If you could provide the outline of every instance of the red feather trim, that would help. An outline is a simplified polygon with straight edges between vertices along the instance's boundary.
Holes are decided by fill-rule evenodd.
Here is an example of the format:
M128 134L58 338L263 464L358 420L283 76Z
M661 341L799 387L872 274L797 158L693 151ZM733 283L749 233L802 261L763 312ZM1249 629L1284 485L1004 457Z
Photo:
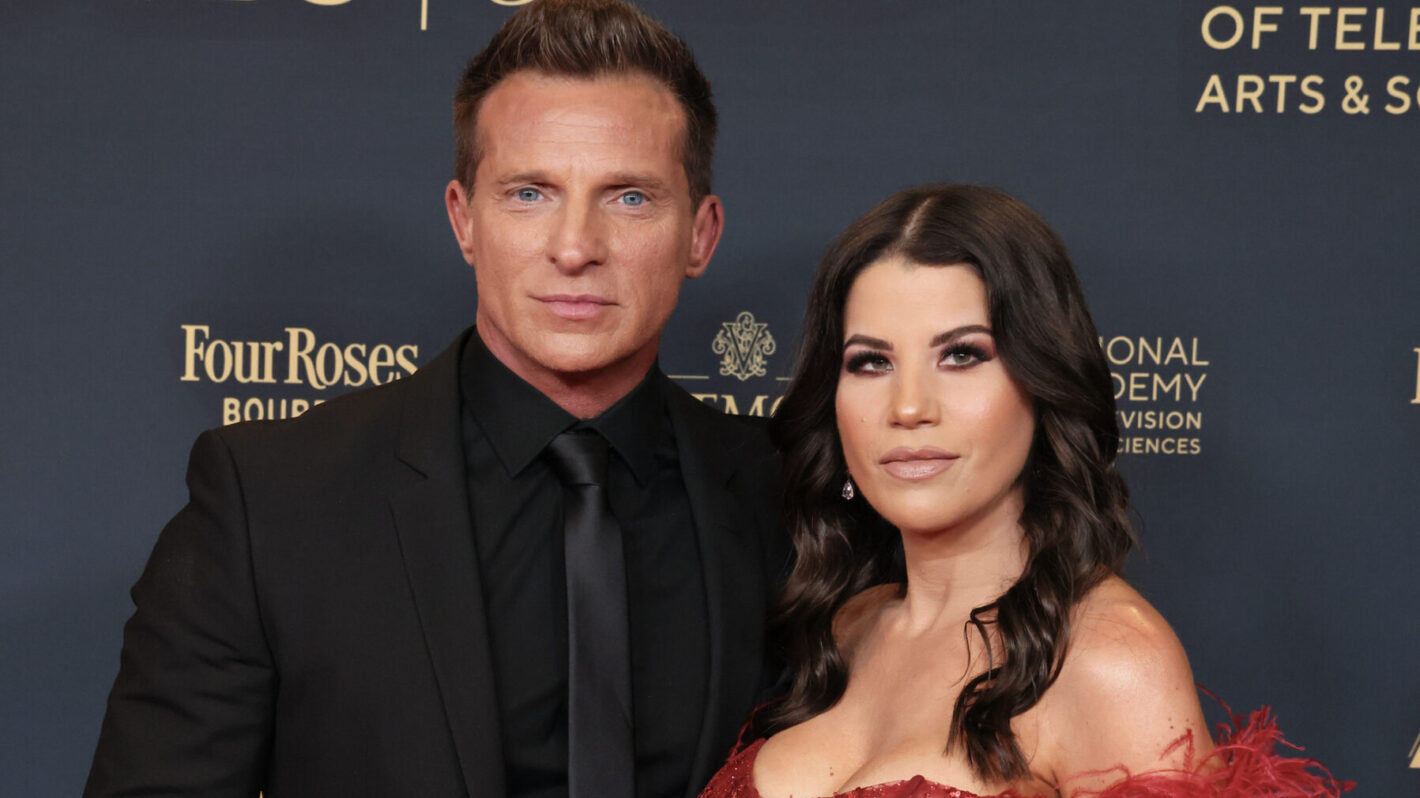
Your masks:
M1185 765L1181 768L1131 774L1102 790L1076 792L1077 798L1333 798L1354 788L1354 782L1336 780L1320 762L1309 758L1284 756L1276 750L1280 745L1299 751L1305 750L1284 739L1268 707L1259 708L1244 719L1220 701L1231 722L1218 724L1218 740L1215 749L1195 764L1191 730L1171 745L1165 756L1185 748Z

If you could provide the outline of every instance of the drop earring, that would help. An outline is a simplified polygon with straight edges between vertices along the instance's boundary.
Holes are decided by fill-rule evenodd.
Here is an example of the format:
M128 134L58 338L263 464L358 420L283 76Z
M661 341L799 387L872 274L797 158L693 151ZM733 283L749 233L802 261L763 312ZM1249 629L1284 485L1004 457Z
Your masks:
M846 501L850 501L855 497L856 493L851 477L846 478L841 492L842 498Z

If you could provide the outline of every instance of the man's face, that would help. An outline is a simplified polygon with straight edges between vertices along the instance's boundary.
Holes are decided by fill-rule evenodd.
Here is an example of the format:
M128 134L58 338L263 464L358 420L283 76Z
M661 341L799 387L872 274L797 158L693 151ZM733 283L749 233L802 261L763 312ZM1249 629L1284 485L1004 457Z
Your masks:
M476 328L494 356L536 387L590 385L609 379L634 385L654 360L661 330L675 306L681 281L703 273L720 235L722 217L718 199L709 196L693 208L681 157L686 117L671 93L647 77L634 75L576 79L520 71L498 83L485 97L478 115L477 134L481 155L471 189L451 181L445 199L462 253L475 270L478 295Z

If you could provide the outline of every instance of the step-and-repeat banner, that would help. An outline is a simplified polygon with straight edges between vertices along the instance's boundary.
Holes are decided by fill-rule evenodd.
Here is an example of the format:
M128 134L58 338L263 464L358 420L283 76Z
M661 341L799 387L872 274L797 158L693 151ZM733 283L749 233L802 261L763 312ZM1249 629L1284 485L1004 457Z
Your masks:
M1420 9L1403 2L1303 5L1120 0L645 0L643 6L689 40L714 85L723 121L715 181L727 211L727 233L706 277L688 285L664 341L662 367L703 400L729 413L771 414L787 385L810 272L831 236L879 199L908 184L944 180L990 183L1021 197L1061 231L1087 288L1114 379L1127 471L1148 551L1131 562L1130 577L1176 627L1200 681L1238 709L1272 704L1288 734L1368 796L1420 796L1420 139ZM200 430L241 420L291 417L337 394L413 373L473 319L474 283L449 231L440 195L451 171L450 96L461 67L510 13L517 0L8 0L0 10L0 312L4 452L0 470L0 792L25 796L76 795L87 772L134 582L162 524L186 499L182 476L189 443Z

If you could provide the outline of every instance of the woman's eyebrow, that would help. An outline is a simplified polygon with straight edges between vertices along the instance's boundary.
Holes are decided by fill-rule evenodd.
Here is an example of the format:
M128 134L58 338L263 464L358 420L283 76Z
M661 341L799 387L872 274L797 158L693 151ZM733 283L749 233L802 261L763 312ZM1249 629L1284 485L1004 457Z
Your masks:
M977 324L962 326L936 335L931 341L929 346L934 347L938 346L956 338L969 333L982 332L990 334L991 329L984 325Z
M859 344L872 348L890 351L893 349L891 343L881 339L859 334L855 334L847 339L844 344L845 348L850 345Z

